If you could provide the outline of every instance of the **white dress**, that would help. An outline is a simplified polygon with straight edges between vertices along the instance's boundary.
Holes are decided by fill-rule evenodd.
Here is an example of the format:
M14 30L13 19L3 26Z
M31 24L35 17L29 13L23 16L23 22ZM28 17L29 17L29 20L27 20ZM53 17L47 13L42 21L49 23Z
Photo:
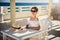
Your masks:
M30 25L27 27L35 27L40 25L39 21L34 21L28 20L27 25Z

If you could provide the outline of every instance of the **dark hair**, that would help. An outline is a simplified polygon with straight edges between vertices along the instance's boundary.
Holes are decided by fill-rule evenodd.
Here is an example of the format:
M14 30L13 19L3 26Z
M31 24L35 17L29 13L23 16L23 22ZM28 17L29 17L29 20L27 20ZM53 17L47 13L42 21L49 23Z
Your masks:
M38 8L36 7L32 7L31 10L31 12L38 12ZM32 10L33 9L35 10Z

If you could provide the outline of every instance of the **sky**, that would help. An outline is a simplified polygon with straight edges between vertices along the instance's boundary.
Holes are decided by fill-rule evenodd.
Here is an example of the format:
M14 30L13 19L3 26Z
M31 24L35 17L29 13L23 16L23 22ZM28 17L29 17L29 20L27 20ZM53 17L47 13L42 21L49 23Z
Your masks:
M31 3L29 2L36 3L48 3L50 1L48 0L14 0L19 3L20 2ZM0 2L10 2L10 0L1 0ZM53 0L53 3L58 3L59 0Z

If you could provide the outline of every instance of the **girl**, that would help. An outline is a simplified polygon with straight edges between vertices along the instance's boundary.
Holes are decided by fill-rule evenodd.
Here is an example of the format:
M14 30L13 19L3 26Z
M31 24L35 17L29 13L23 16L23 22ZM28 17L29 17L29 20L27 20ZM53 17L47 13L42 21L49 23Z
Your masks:
M38 11L38 8L36 7L32 7L31 10L32 15L28 21L26 27L26 28L30 29L39 30L40 29L40 25L38 17L36 16Z

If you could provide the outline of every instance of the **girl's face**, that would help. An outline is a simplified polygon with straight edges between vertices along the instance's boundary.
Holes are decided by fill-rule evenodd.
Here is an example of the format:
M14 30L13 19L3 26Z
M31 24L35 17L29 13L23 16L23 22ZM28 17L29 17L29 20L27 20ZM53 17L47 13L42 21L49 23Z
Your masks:
M32 15L36 16L37 12L36 13L35 9L32 9L31 13L32 11Z
M32 15L36 16L37 14L37 12L32 12Z

